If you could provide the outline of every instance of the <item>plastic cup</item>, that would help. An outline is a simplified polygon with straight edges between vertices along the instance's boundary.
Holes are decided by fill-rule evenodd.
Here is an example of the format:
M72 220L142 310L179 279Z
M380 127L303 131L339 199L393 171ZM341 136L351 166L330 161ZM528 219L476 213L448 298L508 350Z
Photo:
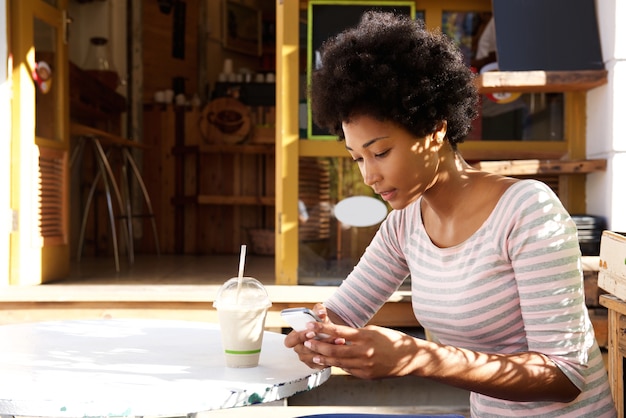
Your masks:
M246 368L258 366L261 350L266 315L268 309L271 305L267 292L262 284L257 280L251 277L234 277L225 282L219 290L213 305L217 309L220 326L221 336L227 367Z

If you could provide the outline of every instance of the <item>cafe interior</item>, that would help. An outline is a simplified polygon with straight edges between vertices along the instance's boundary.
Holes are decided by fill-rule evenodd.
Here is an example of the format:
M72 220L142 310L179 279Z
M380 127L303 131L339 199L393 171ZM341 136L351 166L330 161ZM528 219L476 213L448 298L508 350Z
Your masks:
M4 181L12 225L0 265L8 273L2 323L36 319L133 315L215 321L215 313L208 308L215 287L236 274L244 253L246 274L273 288L268 328L285 328L277 313L283 308L313 304L325 299L354 266L390 209L363 182L342 143L312 123L306 90L311 70L316 64L316 50L326 38L355 23L363 11L373 7L395 9L453 37L474 71L481 96L479 115L459 151L470 164L495 173L544 181L554 190L579 226L585 284L585 298L600 345L607 351L612 337L609 310L600 300L608 292L597 284L602 230L625 228L624 203L612 197L620 176L616 141L596 142L595 130L611 138L620 134L606 129L607 95L614 101L617 72L609 47L617 43L604 25L614 9L598 5L592 13L548 9L550 2L528 1L521 11L506 11L503 0L389 0L349 2L322 0L6 0L8 66L12 102L4 101L5 116L0 118L12 140L4 156L9 172ZM424 332L411 316L410 277L373 320L377 324ZM494 21L498 32L489 55L476 56ZM563 54L546 54L541 36L553 36ZM328 390L325 400L303 398L302 402L342 402ZM464 408L463 392L451 395ZM568 30L568 20L578 21L577 31Z

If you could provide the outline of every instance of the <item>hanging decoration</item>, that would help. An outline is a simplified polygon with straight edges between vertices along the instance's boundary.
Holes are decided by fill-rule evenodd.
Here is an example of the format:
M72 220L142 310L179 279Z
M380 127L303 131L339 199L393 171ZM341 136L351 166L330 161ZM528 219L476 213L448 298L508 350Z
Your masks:
M47 94L50 91L52 82L52 71L50 65L44 61L36 62L32 72L32 77L35 83L39 89L43 94Z

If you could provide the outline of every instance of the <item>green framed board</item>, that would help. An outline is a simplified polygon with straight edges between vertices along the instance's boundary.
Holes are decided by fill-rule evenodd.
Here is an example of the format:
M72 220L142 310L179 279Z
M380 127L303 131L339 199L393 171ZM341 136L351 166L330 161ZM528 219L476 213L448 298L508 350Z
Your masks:
M349 28L357 25L363 13L369 10L387 11L402 14L406 14L414 18L415 14L415 1L354 0L350 1L324 0L309 0L308 7L307 46L307 86L310 85L312 71L321 65L318 52L323 42L327 39ZM307 96L307 138L313 140L326 140L337 138L314 124L312 120L310 98Z

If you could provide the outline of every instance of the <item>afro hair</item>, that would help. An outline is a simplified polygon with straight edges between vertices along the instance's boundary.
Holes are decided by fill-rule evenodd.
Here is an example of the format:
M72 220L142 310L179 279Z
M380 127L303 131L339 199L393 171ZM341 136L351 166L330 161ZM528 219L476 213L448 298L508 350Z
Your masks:
M349 122L354 115L367 115L382 121L392 121L418 137L423 137L433 132L442 121L447 121L447 139L454 148L466 136L477 113L478 95L474 82L474 75L464 61L461 52L451 39L441 33L426 30L422 22L403 15L373 11L368 11L363 15L359 24L325 41L321 47L321 67L313 72L309 91L314 122L343 139L342 122Z

